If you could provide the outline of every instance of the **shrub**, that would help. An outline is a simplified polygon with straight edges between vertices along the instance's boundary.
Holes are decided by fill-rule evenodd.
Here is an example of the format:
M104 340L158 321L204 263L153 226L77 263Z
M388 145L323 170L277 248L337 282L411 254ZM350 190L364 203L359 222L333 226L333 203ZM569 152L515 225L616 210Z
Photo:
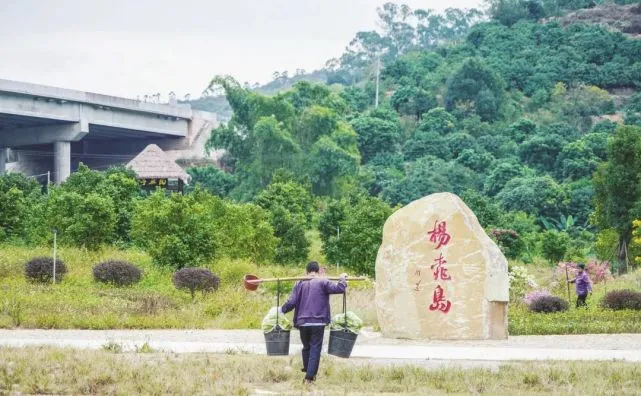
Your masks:
M257 261L270 261L273 257L277 240L274 236L274 231L269 222L268 212L254 205L229 203L196 187L194 192L186 195L178 194L167 195L164 191L157 191L145 199L137 201L132 221L132 236L135 242L148 253L156 264L180 269L189 265L198 266L210 261L214 258L228 257L233 258L247 258Z
M609 309L616 310L632 309L633 310L641 310L641 293L630 290L615 290L607 293L602 301L602 306Z
M599 262L595 260L590 260L587 264L586 269L593 283L600 283L612 278L611 270L610 269L611 264L609 261L605 261Z
M374 275L376 255L382 239L383 225L393 211L387 204L378 198L366 197L360 197L352 202L346 201L340 201L343 210L342 219L338 218L333 219L335 226L340 228L340 235L329 235L329 239L323 240L323 250L328 262L339 263L354 272L367 275ZM331 217L337 213L326 213Z
M116 216L116 206L111 198L106 194L95 192L89 193L84 195L76 192L69 192L63 187L56 187L51 189L45 205L47 227L59 229L59 242L72 246L83 247L96 251L101 245L106 244L114 240L117 221Z
M274 205L271 209L271 222L274 230L274 234L278 239L275 257L276 262L283 264L295 264L305 261L309 253L309 246L310 244L305 235L305 218L301 215L293 214L283 207Z
M514 259L519 258L525 247L524 243L521 239L519 234L515 231L510 229L492 229L491 233L491 237L496 241L498 246L507 258Z
M93 274L95 282L110 283L117 286L127 286L137 283L141 280L142 274L141 270L132 264L124 261L116 261L110 260L101 263L93 267Z
M293 181L273 182L258 194L255 200L257 205L273 213L275 208L279 206L284 208L296 217L302 217L304 220L304 226L307 227L311 225L313 212L314 212L313 199L311 195L304 186Z
M36 206L41 193L41 187L37 181L33 178L29 178L17 173L5 173L0 175L0 240L4 240L14 238L25 237L28 229L28 222L24 220L33 215L32 210Z
M168 195L162 191L158 191L152 194L147 198L136 203L132 220L132 236L135 242L148 253L156 264L170 266L179 269L184 267L188 264L199 265L211 259L217 251L216 220L224 211L223 204L221 200L198 189L189 195L175 194Z
M551 295L548 290L543 289L541 290L536 290L531 292L527 294L523 297L523 302L528 306L530 306L533 302L542 297Z
M526 268L522 266L510 266L508 271L509 283L509 287L510 301L517 302L522 299L525 293L529 288L533 288L537 287L537 285L533 278L528 272Z
M564 232L560 232L549 230L542 234L542 252L545 259L552 263L557 263L563 259L570 243L570 238L568 234Z
M38 257L32 259L25 264L25 276L28 280L36 282L48 283L52 281L53 277L54 262L52 257ZM67 272L66 264L60 259L56 259L56 281L62 281L62 280Z
M235 260L223 259L216 262L216 271L220 278L221 282L227 285L231 284L234 285L239 285L243 283L244 276L247 274L254 274L258 270L256 265L246 260Z
M531 302L529 308L532 312L547 313L559 312L568 310L569 306L568 302L560 297L548 295L546 296L544 295Z
M194 300L196 291L207 292L214 291L218 289L220 282L219 277L207 269L203 268L184 268L174 273L172 279L173 283L177 289L189 290Z

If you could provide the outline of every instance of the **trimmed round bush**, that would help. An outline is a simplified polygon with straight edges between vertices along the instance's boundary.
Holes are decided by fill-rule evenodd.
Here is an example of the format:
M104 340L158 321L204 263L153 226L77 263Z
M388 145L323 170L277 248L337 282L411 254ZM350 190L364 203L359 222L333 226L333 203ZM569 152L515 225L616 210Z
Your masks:
M531 311L541 313L548 313L559 312L568 310L569 306L568 302L560 297L548 295L543 295L531 302L529 306L528 306Z
M27 280L35 282L46 283L52 282L53 278L54 260L50 257L36 257L25 263L25 276ZM62 281L67 271L64 261L57 258L56 261L56 282Z
M219 277L206 268L195 268L184 268L175 272L172 277L172 281L175 287L180 290L189 290L193 299L195 296L196 291L200 291L204 293L214 291L218 289L220 282Z
M108 283L117 286L127 286L137 283L141 280L142 276L141 270L131 263L124 261L110 260L101 263L93 267L93 274L95 282Z
M602 307L609 309L616 310L622 310L626 309L637 310L641 310L641 293L631 290L614 290L616 291L611 291L606 294L602 301Z

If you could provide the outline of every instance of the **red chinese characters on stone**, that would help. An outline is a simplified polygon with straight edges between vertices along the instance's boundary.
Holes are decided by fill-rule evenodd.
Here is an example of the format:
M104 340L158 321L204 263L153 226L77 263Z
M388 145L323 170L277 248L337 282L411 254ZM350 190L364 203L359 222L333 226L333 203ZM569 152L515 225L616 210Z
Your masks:
M445 297L443 288L439 284L434 291L433 296L433 301L429 308L430 311L440 311L446 314L448 313L451 307L451 301L447 300Z
M449 243L451 239L450 235L447 231L447 225L446 221L440 221L436 220L433 229L427 233L431 243L436 244L435 249L439 249ZM432 303L429 307L429 311L439 311L446 314L451 310L452 302L446 298L444 290L441 285L437 285L433 293L433 299ZM438 256L434 261L430 268L433 270L433 278L437 281L452 281L451 277L447 272L445 265L447 263L441 251Z
M429 236L429 241L433 243L437 243L435 249L439 249L443 246L448 244L451 238L446 229L447 225L445 221L438 223L438 219L435 223L433 230L427 232Z
M447 268L443 265L448 262L443 258L442 253L440 253L439 257L434 260L436 262L429 268L434 270L433 274L434 280L452 280L451 276L447 274Z

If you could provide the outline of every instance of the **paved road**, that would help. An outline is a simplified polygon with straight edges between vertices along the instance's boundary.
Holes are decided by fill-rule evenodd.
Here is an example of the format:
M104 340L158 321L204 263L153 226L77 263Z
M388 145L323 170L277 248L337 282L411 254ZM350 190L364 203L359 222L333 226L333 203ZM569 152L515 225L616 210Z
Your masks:
M554 360L620 360L641 362L641 334L550 336L516 336L500 341L418 341L387 339L374 332L364 331L358 339L351 357L386 361L395 360L411 362L434 360L461 362L488 362ZM12 347L42 345L97 349L108 343L118 343L126 350L134 350L146 342L156 350L178 353L203 352L218 353L246 353L265 354L264 338L261 331L255 330L111 330L105 331L83 330L0 330L0 345ZM301 346L296 332L292 332L292 343L289 354L300 353Z

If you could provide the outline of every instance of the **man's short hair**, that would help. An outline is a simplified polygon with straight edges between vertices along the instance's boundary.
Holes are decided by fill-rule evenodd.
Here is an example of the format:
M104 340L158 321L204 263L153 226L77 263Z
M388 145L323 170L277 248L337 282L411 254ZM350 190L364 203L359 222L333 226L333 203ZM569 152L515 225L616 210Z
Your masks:
M306 272L308 273L315 272L319 272L320 268L319 263L315 261L312 261L308 263L306 267Z
M583 269L585 269L585 264L581 263L579 263L578 266L578 268Z

